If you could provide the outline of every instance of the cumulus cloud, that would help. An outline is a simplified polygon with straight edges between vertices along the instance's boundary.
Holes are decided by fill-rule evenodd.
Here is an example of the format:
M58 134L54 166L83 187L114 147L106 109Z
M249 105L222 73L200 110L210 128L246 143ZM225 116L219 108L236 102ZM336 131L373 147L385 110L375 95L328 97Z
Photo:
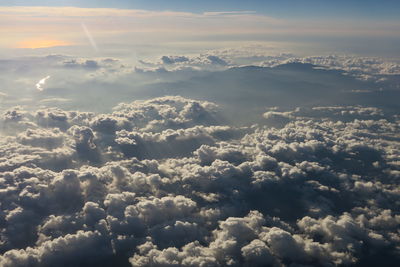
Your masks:
M280 107L270 108L259 113L261 124L249 126L233 126L220 116L221 107L211 102L174 96L118 104L110 113L70 111L54 108L27 110L17 107L6 110L1 119L3 137L0 143L0 199L1 205L0 266L311 266L356 265L380 264L391 266L399 260L400 242L398 231L400 216L396 204L399 200L398 180L400 169L399 116L374 107L356 106L320 106L285 109Z
M171 71L184 71L188 69L197 70L197 71L204 70L222 70L236 65L229 61L230 56L219 56L214 54L212 50L210 52L202 54L196 56L176 55L162 56L159 61L152 61L140 60L139 63L144 66L146 70L151 70L158 67L160 69L161 67ZM138 72L141 69L137 69Z
M159 67L163 66L170 70L178 71L187 68L192 68L206 70L212 70L253 65L265 67L276 67L282 65L293 63L309 64L313 65L315 69L326 70L336 70L342 73L356 78L361 80L372 81L385 84L385 81L390 80L400 74L400 66L397 61L376 57L362 57L354 55L336 55L334 54L326 56L309 56L301 57L292 53L282 52L271 53L272 48L265 45L249 45L240 47L210 50L205 53L196 56L190 55L176 55L162 56L159 61L154 61L142 60L138 62L143 66L152 67Z

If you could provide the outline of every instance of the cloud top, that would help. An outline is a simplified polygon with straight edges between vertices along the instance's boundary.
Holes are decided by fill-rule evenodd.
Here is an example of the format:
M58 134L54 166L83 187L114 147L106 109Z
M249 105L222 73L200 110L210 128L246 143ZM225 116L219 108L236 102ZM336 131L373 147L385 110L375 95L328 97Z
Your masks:
M151 266L225 266L354 265L369 262L391 264L397 261L400 246L397 230L400 220L399 210L394 204L399 198L398 185L399 171L399 117L372 107L347 106L300 108L288 111L270 110L264 114L265 124L248 127L229 126L218 115L218 106L210 102L172 96L120 104L110 113L101 114L55 109L28 111L18 108L9 109L2 117L2 139L0 145L1 252L0 261L1 266L108 266L112 265Z

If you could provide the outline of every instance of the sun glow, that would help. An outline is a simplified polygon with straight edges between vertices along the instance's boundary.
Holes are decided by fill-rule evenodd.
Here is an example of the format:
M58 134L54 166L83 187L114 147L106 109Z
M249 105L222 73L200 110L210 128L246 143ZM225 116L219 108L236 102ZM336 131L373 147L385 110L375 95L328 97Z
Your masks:
M25 40L17 44L16 48L26 48L31 49L46 48L60 46L66 46L71 45L71 43L64 41L60 40L32 39L30 40Z

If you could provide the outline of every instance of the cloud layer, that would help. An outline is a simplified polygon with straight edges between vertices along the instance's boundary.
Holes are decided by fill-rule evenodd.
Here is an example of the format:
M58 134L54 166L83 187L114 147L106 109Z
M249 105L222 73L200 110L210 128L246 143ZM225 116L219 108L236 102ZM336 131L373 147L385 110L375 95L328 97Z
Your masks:
M387 114L379 108L358 106L325 106L290 110L270 109L259 115L264 123L246 127L229 125L220 115L220 107L210 102L171 96L117 105L112 112L103 114L47 108L31 111L18 107L7 110L1 119L2 137L0 144L0 230L0 266L265 266L296 266L369 265L394 266L399 259L400 241L398 226L400 222L399 204L400 151L399 114Z
M0 81L2 85L0 92L1 112L18 104L26 109L35 110L43 106L101 112L109 112L112 107L127 99L145 99L167 95L181 95L189 98L204 99L235 108L227 114L234 114L234 119L252 117L252 122L265 106L284 106L292 108L298 106L300 100L301 106L330 105L350 106L357 105L374 106L385 109L396 109L399 104L395 101L399 96L399 65L395 60L389 61L377 58L364 58L352 56L332 56L298 57L292 54L268 54L268 47L260 46L249 46L235 49L214 50L195 55L183 54L165 54L155 58L145 57L134 62L123 57L88 57L84 58L64 55L54 55L13 58L0 60Z

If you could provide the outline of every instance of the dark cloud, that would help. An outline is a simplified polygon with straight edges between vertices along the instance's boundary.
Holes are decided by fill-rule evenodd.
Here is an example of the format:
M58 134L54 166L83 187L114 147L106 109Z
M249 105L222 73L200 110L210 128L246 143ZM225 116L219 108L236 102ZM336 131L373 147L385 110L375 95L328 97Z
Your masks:
M215 64L225 66L229 64L224 60L217 56L210 55L210 56L207 57L207 59L212 63L210 64Z
M74 59L66 61L64 61L63 64L66 67L74 68L76 67L80 67L90 69L96 69L100 67L98 62L94 60L86 60L82 62L80 62Z
M185 62L189 61L189 58L185 56L163 56L161 59L164 64L172 64L176 63Z

